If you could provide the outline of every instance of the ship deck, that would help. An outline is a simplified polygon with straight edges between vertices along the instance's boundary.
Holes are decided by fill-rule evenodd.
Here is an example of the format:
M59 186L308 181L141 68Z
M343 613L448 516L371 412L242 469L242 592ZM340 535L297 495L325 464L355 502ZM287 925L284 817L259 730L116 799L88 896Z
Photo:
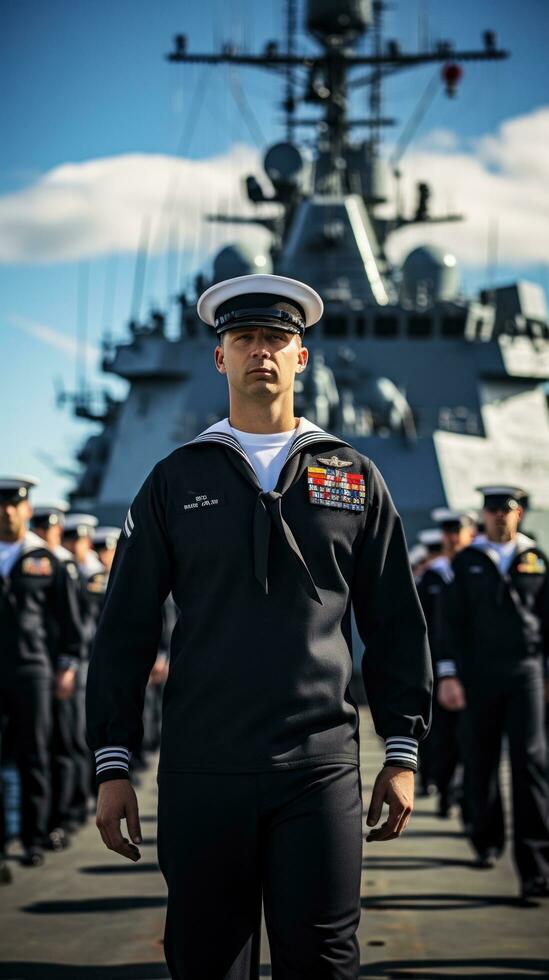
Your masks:
M536 978L549 976L549 901L535 908L521 908L516 901L517 886L508 852L493 870L479 871L472 866L471 854L456 817L441 821L435 814L435 801L431 797L418 799L412 823L404 836L395 842L364 844L361 923L359 933L361 960L360 977L429 980L450 977ZM0 980L157 980L168 977L161 950L166 890L156 862L155 821L156 781L152 770L148 771L138 789L144 837L141 861L135 866L104 849L92 819L67 851L50 857L42 870L21 868L12 852L14 883L1 889ZM382 756L367 710L362 708L362 766L365 802ZM271 977L268 943L263 930L260 977ZM502 763L504 786L509 786L508 766Z

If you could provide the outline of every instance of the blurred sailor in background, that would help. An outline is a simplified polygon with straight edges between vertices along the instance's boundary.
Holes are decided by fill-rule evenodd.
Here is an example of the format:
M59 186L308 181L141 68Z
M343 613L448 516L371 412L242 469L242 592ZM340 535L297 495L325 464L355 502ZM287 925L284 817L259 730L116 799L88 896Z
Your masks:
M452 561L459 551L470 544L476 534L475 515L451 510L441 507L432 512L431 517L438 527L442 552L429 560L418 583L418 592L428 626L430 648L434 664L438 658L437 651L440 645L441 607L442 592L453 578ZM433 780L438 792L438 815L444 818L448 816L452 804L462 797L462 788L456 785L457 769L461 754L460 743L460 716L458 712L448 711L439 704L435 697L433 705L433 720L430 734L422 745L422 761L426 755L428 774Z
M479 488L484 495L483 519L486 531L455 557L453 564L454 578L442 594L442 640L437 667L439 701L444 710L466 709L467 746L466 777L470 809L470 836L480 866L488 868L504 847L505 833L498 782L498 773L503 735L507 735L512 776L514 858L521 884L521 896L527 905L532 898L549 895L549 811L544 724L543 654L547 655L549 642L549 580L546 555L518 529L528 499L525 490L508 486L488 486Z
M71 810L75 786L76 763L73 754L73 732L74 716L73 693L70 698L53 700L52 735L50 751L51 765L51 802L47 848L56 851L62 850L70 844L70 830L73 824ZM62 545L65 516L70 507L63 500L48 504L38 504L32 509L31 528L48 546L60 561L67 562L74 568L74 561L72 553ZM51 639L54 646L58 641L58 636L52 635Z
M416 547L424 549L424 559L417 564L414 576L419 595L419 587L426 569L430 566L431 562L441 555L443 542L442 533L439 527L433 527L418 531ZM435 783L433 751L433 744L429 736L419 743L419 773L420 793L424 796L430 795L434 791Z
M73 562L61 562L40 537L27 529L32 512L28 493L37 482L30 478L7 477L0 479L0 645L2 652L0 663L0 733L8 724L12 727L15 759L19 770L21 790L21 839L25 850L23 862L31 867L43 864L43 849L47 840L50 805L50 762L49 751L52 728L52 694L61 699L70 698L74 690L77 667L82 654L82 634L78 603L78 574ZM0 853L4 852L5 840L4 808L0 806Z
M86 652L78 674L75 696L71 700L73 712L72 727L72 752L75 769L74 790L71 805L71 829L76 830L86 822L88 817L88 804L92 784L93 762L85 739L85 693L89 655L101 609L104 590L105 569L93 547L95 530L98 524L96 516L80 513L69 513L65 519L63 533L63 544L72 554L77 566L80 584L79 598L86 645Z

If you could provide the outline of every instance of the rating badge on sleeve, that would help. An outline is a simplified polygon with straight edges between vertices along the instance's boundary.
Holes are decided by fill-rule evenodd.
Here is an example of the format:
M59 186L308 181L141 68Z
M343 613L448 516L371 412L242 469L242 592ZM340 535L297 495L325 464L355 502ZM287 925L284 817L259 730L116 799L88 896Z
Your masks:
M359 473L346 472L334 467L318 467L308 466L307 471L309 502L313 504L334 508L355 511L361 511L365 510L366 492L364 477Z

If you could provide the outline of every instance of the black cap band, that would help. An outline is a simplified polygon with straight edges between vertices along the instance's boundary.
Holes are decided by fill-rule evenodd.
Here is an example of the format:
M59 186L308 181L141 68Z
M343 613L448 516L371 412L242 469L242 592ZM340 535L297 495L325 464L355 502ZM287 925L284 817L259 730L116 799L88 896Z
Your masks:
M218 334L232 328L245 324L269 325L288 332L303 335L306 325L305 313L300 304L286 297L268 293L256 293L242 294L224 302L215 310L215 328Z
M62 521L58 513L54 512L42 514L34 514L31 520L31 527L35 529L46 529L55 526L62 526Z
M215 327L218 334L241 325L251 324L272 326L294 334L304 335L305 323L296 315L283 310L248 309L246 310L234 310L220 316L216 316Z
M24 487L14 488L10 488L0 489L0 503L17 505L28 498L28 489Z
M519 506L524 507L524 502L517 499L508 495L490 495L485 498L484 505L484 509L490 512L497 512L498 510L510 512L510 511L517 510Z

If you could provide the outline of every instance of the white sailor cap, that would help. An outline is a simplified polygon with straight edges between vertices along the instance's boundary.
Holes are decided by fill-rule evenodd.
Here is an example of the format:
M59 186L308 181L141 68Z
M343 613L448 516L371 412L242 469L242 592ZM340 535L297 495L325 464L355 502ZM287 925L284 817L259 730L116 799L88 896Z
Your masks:
M414 568L427 558L428 552L425 546L421 544L415 544L410 549L408 554L410 565Z
M65 518L64 529L64 537L88 537L93 538L95 529L98 524L98 519L93 515L78 513L71 513Z
M64 521L64 516L69 509L69 505L63 501L56 501L49 504L37 504L33 506L33 513L30 526L34 529L45 529L52 526L63 525Z
M431 518L442 530L453 528L466 527L470 527L474 525L476 521L476 515L471 511L460 511L454 510L444 507L439 507L431 511Z
M26 476L10 476L8 477L0 477L0 503L9 504L17 504L28 498L30 489L38 485L38 481L34 477Z
M440 548L442 544L442 531L438 528L430 528L419 531L417 536L420 543L430 550Z
M317 322L323 314L323 301L316 291L304 283L287 277L267 274L252 274L233 278L212 285L200 297L197 304L198 316L207 324L216 328L218 335L230 329L246 324L257 326L267 325L302 336L305 330Z
M489 509L500 506L504 509L511 510L516 510L518 506L525 507L528 505L528 492L525 490L516 486L498 484L478 487L475 489L484 495L484 507Z
M93 537L95 546L100 548L113 549L115 548L122 529L117 527L105 526L100 526L95 529Z

